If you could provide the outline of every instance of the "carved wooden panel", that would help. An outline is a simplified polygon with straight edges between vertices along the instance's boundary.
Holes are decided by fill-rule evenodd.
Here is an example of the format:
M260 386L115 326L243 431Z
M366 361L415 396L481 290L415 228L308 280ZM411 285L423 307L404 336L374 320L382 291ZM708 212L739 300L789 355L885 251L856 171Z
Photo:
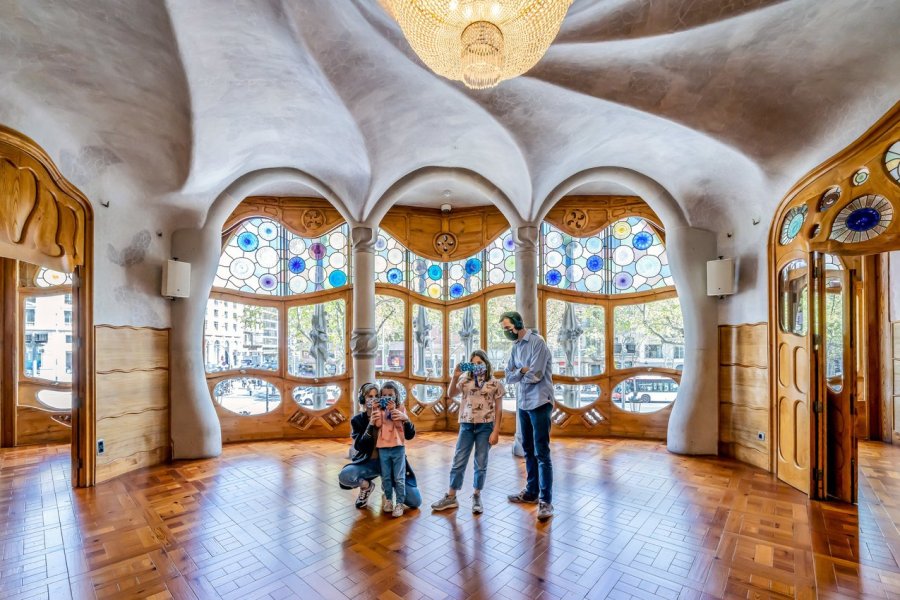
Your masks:
M249 197L239 204L227 220L223 229L226 234L241 222L252 217L265 217L279 222L296 234L305 237L318 237L330 231L345 221L338 210L325 200L312 198Z
M446 216L438 209L395 206L390 209L379 225L403 245L415 253L434 260L462 259L478 252L489 244L499 235L511 226L496 207L483 207L456 209Z
M76 266L85 264L86 201L76 189L63 179L47 156L30 141L0 126L0 240L0 247L4 256L43 265L58 271L72 272Z
M643 200L634 196L567 196L558 202L548 213L544 219L572 236L583 237L595 234L617 220L630 216L642 217L658 227L661 222L657 216Z

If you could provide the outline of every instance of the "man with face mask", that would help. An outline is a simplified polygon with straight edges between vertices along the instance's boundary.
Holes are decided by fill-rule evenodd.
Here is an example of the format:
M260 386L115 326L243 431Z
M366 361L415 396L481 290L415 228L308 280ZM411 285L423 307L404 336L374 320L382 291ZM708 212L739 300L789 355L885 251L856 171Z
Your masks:
M522 317L518 312L510 311L501 315L500 324L506 337L514 342L506 370L506 380L508 384L518 384L517 403L517 412L526 464L526 486L520 493L508 496L509 501L515 503L539 503L537 518L544 522L553 516L552 495L552 469L549 440L554 397L552 377L552 355L545 342L540 336L524 327Z

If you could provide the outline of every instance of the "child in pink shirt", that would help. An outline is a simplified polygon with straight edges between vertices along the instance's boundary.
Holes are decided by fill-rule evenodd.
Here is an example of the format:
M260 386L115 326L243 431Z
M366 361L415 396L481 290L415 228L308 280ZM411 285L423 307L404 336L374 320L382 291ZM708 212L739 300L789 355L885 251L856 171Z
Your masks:
M381 391L384 407L377 403L372 410L372 425L378 428L376 440L381 469L382 485L385 497L384 512L391 511L394 518L404 515L406 482L405 477L406 469L404 428L403 424L408 418L405 410L402 406L394 388L385 384ZM392 502L394 494L397 498Z

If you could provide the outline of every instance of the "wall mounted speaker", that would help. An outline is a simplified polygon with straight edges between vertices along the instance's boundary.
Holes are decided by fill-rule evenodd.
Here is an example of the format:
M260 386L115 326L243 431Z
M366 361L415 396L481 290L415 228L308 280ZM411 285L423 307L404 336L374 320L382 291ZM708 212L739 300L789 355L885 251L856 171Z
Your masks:
M707 262L707 296L721 296L730 295L735 293L735 280L734 259L719 259Z
M188 298L190 294L191 263L174 260L168 260L163 264L162 281L162 296L169 298Z

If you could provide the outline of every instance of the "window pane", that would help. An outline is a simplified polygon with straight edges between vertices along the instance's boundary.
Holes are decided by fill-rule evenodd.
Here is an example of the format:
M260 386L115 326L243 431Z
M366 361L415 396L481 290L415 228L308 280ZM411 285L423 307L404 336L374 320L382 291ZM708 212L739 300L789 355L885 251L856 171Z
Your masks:
M827 385L835 392L841 391L843 386L844 344L844 295L842 269L839 259L830 255L825 255L825 271L826 275L825 292L825 345L826 377Z
M288 374L300 377L327 377L345 373L346 308L344 300L335 300L327 303L289 307L287 313L288 339Z
M444 299L444 271L445 263L438 262L410 253L410 270L408 276L408 285L409 289L420 294L436 299Z
M433 403L441 399L444 394L444 386L420 384L413 385L413 395L420 403L427 404Z
M213 286L264 295L278 295L284 293L283 267L285 252L285 245L284 231L281 225L269 219L253 218L242 223L228 241L222 253Z
M66 358L71 356L72 348L71 338L73 334L71 320L71 308L65 301L66 293L48 296L26 297L24 305L24 345L22 350L24 376L60 382L72 382L71 360Z
M463 362L467 361L473 350L481 348L480 313L482 307L478 304L474 304L462 309L454 310L449 313L449 331L450 345L449 358L450 362L449 369L453 370L458 362ZM505 365L493 365L495 369Z
M779 303L780 325L783 332L803 336L807 334L808 320L808 270L806 260L798 259L790 262L782 268L779 277Z
M604 307L550 299L546 302L546 340L553 354L555 372L566 375L584 377L603 374L605 367L605 332Z
M375 245L375 282L394 284L403 286L407 278L406 265L406 252L396 239L383 230L379 230Z
M222 381L215 386L213 394L216 401L224 408L237 414L246 416L264 414L276 409L280 404L280 394L275 386L263 380L248 378L239 378Z
M413 350L413 374L420 376L433 377L438 377L442 376L443 336L443 313L439 310L427 308L420 305L413 305L412 318Z
M292 393L293 400L300 406L310 408L314 410L325 408L336 403L340 396L341 392L341 388L336 385L330 385L326 386L298 386L293 388Z
M504 295L488 299L487 305L487 340L488 344L487 353L495 371L505 370L513 342L506 338L500 325L499 320L502 313L515 310L515 295Z
M62 285L72 285L72 278L71 274L63 273L45 268L41 268L35 277L35 283L37 286L42 288L51 287Z
M515 245L511 231L508 230L491 243L486 249L486 270L487 286L513 282L515 275Z
M377 344L375 360L376 371L403 371L405 367L405 349L404 345L405 333L405 307L403 299L381 295L376 295L375 305L377 333Z
M645 413L657 411L672 403L676 397L679 384L669 377L652 375L642 375L627 379L621 382L613 389L612 398L613 403L620 408L627 411Z
M593 404L599 397L601 391L599 385L587 384L580 385L560 384L554 385L554 394L556 401L570 408L581 408Z
M257 369L273 371L278 370L278 308L258 306L227 301L221 301L225 309L217 320L214 316L214 301L210 300L207 304L205 328L205 360L207 373L241 369Z
M620 369L641 366L681 369L684 360L676 357L678 348L684 346L684 326L679 302L677 298L632 305L624 305L616 306L614 312L614 352L615 366Z
M53 410L71 410L72 406L72 392L68 390L66 391L48 390L44 389L37 392L37 398L38 402Z
M287 243L286 266L287 290L284 294L302 294L340 287L349 284L348 236L350 227L345 224L317 238L306 238L298 236L289 231L285 231Z
M481 290L484 273L483 252L480 252L466 259L447 263L448 289L449 298L453 300Z

